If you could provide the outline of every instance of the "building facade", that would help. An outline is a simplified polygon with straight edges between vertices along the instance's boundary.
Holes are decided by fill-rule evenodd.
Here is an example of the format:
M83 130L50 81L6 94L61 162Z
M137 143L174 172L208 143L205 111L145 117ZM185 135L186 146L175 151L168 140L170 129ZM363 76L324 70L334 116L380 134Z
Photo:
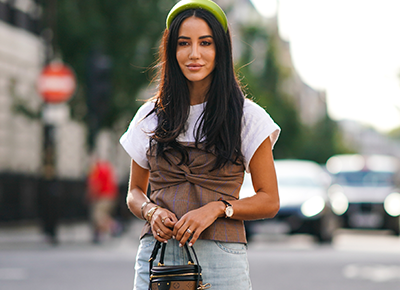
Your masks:
M46 47L41 34L42 30L42 8L39 0L0 0L0 221L16 220L36 218L40 215L41 199L44 181L43 171L44 124L42 114L44 105L41 97L37 91L37 79L46 61ZM82 201L84 193L84 181L86 170L86 151L85 140L86 136L84 126L71 120L68 115L62 123L55 124L54 139L56 144L55 161L55 178L61 182L60 191L56 193L64 203L76 206L76 211L83 212ZM77 214L70 208L66 208L64 216ZM68 113L68 106L64 104Z
M39 112L41 104L40 98L36 92L35 84L37 76L42 68L44 53L43 45L38 34L39 28L39 5L33 1L10 1L0 0L0 118L0 171L14 172L30 174L37 174L40 168L41 160L41 137L42 133L40 121L36 119L29 119L25 115L17 113L17 105L21 104L35 112Z

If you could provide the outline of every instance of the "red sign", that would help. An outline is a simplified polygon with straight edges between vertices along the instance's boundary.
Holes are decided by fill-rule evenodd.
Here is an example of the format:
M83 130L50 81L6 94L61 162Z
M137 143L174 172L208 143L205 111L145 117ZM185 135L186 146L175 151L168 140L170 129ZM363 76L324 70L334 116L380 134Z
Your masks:
M42 96L45 102L52 103L59 103L64 102L70 99L74 93L76 88L76 80L75 75L73 71L70 67L66 65L61 62L52 62L43 69L38 79L38 91Z

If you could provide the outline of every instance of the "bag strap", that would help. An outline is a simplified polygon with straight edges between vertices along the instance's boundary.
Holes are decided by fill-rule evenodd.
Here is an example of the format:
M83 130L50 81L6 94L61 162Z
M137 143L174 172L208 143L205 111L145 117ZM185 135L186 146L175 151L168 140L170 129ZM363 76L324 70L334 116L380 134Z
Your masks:
M153 263L157 256L159 249L161 248L160 264L163 265L164 263L165 252L166 246L168 244L157 241L156 242L149 260L149 273L150 273L153 266ZM184 245L188 258L189 262L187 263L191 264L194 264L194 262L188 246L187 241ZM195 251L193 246L190 247L192 251L196 261L196 264L199 265L199 263L196 252Z
M160 248L162 248L161 253L160 260L160 264L163 265L164 264L164 260L166 245L166 243L162 243L161 247L161 242L157 241L156 242L152 252L151 256L149 260L149 275L151 275L151 271L153 267L153 263L155 259ZM198 288L196 289L207 289L211 287L211 284L207 283L202 285L200 283L200 275L197 275L196 284ZM184 245L188 258L189 262L188 263L190 264L194 264L192 257L190 253L189 248L187 242ZM192 251L196 261L196 263L198 267L200 272L201 272L201 267L198 260L197 255L195 251L193 246L191 246ZM149 290L151 286L149 282Z

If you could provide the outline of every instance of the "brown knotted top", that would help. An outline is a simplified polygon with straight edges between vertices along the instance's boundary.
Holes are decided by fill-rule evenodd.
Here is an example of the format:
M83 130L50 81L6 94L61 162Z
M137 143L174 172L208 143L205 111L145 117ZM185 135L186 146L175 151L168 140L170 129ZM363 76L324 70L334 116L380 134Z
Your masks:
M150 176L151 192L150 199L159 206L166 208L174 213L178 219L191 210L196 209L212 201L216 201L220 198L227 200L234 200L238 199L241 185L243 181L244 171L244 166L229 163L220 169L210 171L213 167L216 157L215 155L199 148L195 147L193 142L183 143L188 152L189 159L186 164L179 165L181 158L180 154L171 150L166 153L170 163L162 158L156 158L154 150L146 152L150 167ZM246 243L243 221L224 218L218 218L213 224L203 231L199 238L203 239L227 242L237 242ZM146 234L151 234L150 224L146 223L142 231L141 237Z

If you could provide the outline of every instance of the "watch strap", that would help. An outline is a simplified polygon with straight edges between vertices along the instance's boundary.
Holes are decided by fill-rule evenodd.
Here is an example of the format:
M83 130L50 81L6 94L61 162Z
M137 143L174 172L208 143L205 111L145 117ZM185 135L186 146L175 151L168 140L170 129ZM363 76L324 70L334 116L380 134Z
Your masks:
M232 206L230 203L225 200L221 199L218 200L221 201L227 206Z

